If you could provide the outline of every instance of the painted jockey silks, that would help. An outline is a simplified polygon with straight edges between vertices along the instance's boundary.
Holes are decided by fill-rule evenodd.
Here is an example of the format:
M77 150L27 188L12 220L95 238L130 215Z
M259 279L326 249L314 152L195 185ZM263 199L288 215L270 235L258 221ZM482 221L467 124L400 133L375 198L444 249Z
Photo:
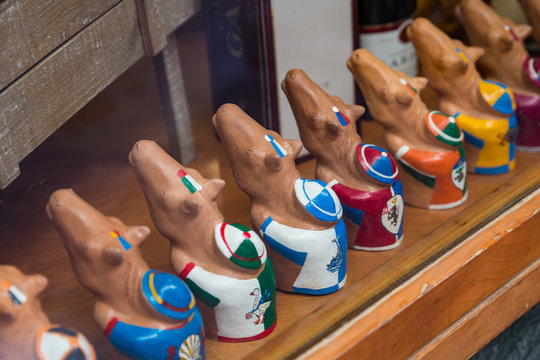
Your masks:
M143 359L148 360L162 358L178 360L186 358L183 354L187 354L195 359L204 359L204 344L205 338L201 316L195 305L195 299L185 283L173 275L160 271L150 270L143 275L142 284L143 296L154 309L163 315L173 319L178 320L178 324L166 329L158 329L143 327L123 322L116 318L112 318L103 332L117 348L134 359Z
M276 304L275 300L276 286L274 274L271 262L267 257L266 249L260 237L252 230L242 225L223 221L215 226L215 241L220 252L233 263L243 268L254 269L264 268L256 278L248 279L239 279L210 272L195 263L191 262L179 273L179 277L184 279L197 298L215 311L215 317L218 329L217 336L219 341L235 342L248 341L264 337L272 331L276 323Z

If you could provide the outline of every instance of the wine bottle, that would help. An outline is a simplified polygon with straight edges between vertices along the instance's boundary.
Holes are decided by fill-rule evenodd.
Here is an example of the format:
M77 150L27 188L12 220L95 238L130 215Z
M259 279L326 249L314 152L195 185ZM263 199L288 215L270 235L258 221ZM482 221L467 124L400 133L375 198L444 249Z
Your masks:
M416 0L358 0L357 7L359 46L368 49L376 56L394 69L402 71L409 76L416 76L417 72L417 58L415 50L413 46L408 40L405 35L405 30L412 20L412 16L416 10Z

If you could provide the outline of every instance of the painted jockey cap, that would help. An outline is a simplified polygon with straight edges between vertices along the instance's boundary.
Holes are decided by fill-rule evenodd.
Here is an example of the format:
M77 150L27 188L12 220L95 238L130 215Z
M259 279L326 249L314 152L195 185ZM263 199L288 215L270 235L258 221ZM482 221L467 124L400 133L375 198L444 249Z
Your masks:
M398 178L398 169L394 159L386 150L372 144L359 144L357 147L357 160L369 176L376 180L386 184L393 184Z
M455 118L441 112L435 111L430 111L426 116L425 120L428 127L431 133L440 141L446 144L453 146L461 146L463 138L463 134L460 128L456 123Z
M191 292L185 283L177 277L171 274L155 270L150 270L145 273L142 280L143 292L149 302L155 310L164 315L174 319L181 320L187 319L193 315L194 311L195 300Z
M494 109L504 114L512 114L516 107L515 102L512 91L505 85L501 83L495 81L485 80L481 80L479 84L479 89L482 96L487 103Z
M342 209L340 201L334 191L324 182L320 180L311 180L300 178L295 181L294 188L296 196L299 201L311 215L322 221L335 221L340 219L342 215Z
M224 222L216 225L215 230L215 239L218 247L223 255L235 264L244 268L253 269L257 269L266 262L266 249L260 237L252 230L240 224L228 222Z

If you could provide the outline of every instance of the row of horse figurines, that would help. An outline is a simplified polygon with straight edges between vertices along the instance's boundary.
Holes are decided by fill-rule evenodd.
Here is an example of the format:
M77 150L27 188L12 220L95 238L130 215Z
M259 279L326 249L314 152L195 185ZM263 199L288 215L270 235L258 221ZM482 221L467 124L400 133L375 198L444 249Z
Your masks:
M53 193L46 207L69 255L77 280L94 295L94 318L108 339L122 352L133 359L204 359L205 337L234 343L259 339L271 333L276 325L276 288L288 292L321 295L337 291L345 284L347 249L385 250L397 247L402 239L404 202L427 209L444 209L457 206L467 199L466 172L495 174L513 169L515 144L529 150L537 150L540 136L515 136L515 105L519 116L519 94L533 97L532 91L512 92L504 85L483 80L473 65L483 51L451 40L425 19L416 19L406 33L417 49L423 69L433 88L438 92L441 109L456 116L428 110L418 95L427 82L425 78L410 78L391 69L364 49L355 51L346 63L360 86L374 119L383 125L388 150L360 141L355 122L365 112L361 106L349 105L323 91L302 70L291 70L281 84L295 115L302 141L285 140L277 133L266 130L234 104L220 106L212 121L230 160L237 184L251 199L251 221L255 230L225 221L215 201L225 185L221 179L206 179L196 170L182 166L152 141L137 142L128 157L144 192L155 226L171 243L170 262L177 276L149 269L138 248L150 232L146 226L127 226L117 218L105 216L68 189ZM2 288L0 295L0 358L50 359L71 356L93 359L98 356L83 335L52 324L41 310L38 297L48 283L42 275L25 276L13 266L1 266L0 273ZM304 144L316 159L315 180L302 179L293 162ZM523 47L522 38L516 37L511 47ZM506 33L523 34L512 26Z

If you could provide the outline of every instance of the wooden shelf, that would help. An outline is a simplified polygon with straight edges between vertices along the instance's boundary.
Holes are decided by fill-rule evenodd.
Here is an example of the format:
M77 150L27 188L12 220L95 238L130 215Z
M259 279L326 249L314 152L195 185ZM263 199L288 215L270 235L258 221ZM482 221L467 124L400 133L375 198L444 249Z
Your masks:
M277 302L278 325L272 335L260 341L244 344L207 343L209 358L228 359L238 356L238 351L247 358L285 358L299 355L365 310L419 272L435 262L487 224L539 187L540 183L540 154L518 153L516 169L508 174L493 176L469 175L467 184L469 192L468 200L461 206L454 209L439 211L422 209L406 206L404 217L404 240L397 249L384 252L369 252L348 250L348 276L345 288L334 294L318 297L278 292ZM377 124L369 122L363 125L364 141L383 145L381 131ZM528 251L527 256L519 256L517 270L521 270L540 256L540 246L533 246ZM312 176L314 162L310 161L301 165L302 176ZM464 313L456 313L454 319L449 324L461 317ZM473 308L476 303L471 303L469 308L461 310L465 312ZM496 291L504 282L492 289ZM432 306L427 302L425 310ZM401 308L395 307L396 313Z
M538 195L534 192L540 185L540 154L518 153L516 169L507 174L492 176L469 175L469 197L463 206L450 210L430 211L407 206L405 216L405 237L401 246L394 250L383 252L348 251L348 279L344 288L335 294L320 297L278 293L278 323L274 332L265 339L243 344L219 343L209 339L207 343L207 359L268 358L287 358L306 355L308 349L313 357L324 358L339 351L347 358L347 349L370 358L382 358L391 350L392 358L434 356L453 350L456 358L466 357L488 341L538 300L538 271L535 267L540 257ZM99 350L104 359L122 359L92 320L92 297L74 278L68 258L52 225L45 215L44 207L50 193L59 188L70 187L104 213L117 216L129 225L148 225L153 232L142 246L142 253L151 268L170 271L168 260L169 243L153 227L142 192L127 160L129 149L138 139L149 138L164 146L166 139L151 61L144 57L21 163L23 174L0 195L0 263L17 265L24 273L43 273L50 281L42 297L42 305L51 320L84 332ZM196 168L206 177L221 177L228 183L218 201L226 219L249 225L249 199L236 187L225 152L215 137L210 123L211 105L207 94L190 105L198 157L190 166ZM190 71L184 74L189 89L188 98L195 92L208 94L208 75L189 66L199 63L204 46L199 37L188 38L182 61ZM381 129L373 122L363 122L363 141L383 145ZM314 163L313 159L298 165L303 177L312 177ZM493 310L503 305L507 307L503 315L493 316ZM464 344L462 333L475 339L474 344ZM485 319L490 317L496 320L486 325Z

